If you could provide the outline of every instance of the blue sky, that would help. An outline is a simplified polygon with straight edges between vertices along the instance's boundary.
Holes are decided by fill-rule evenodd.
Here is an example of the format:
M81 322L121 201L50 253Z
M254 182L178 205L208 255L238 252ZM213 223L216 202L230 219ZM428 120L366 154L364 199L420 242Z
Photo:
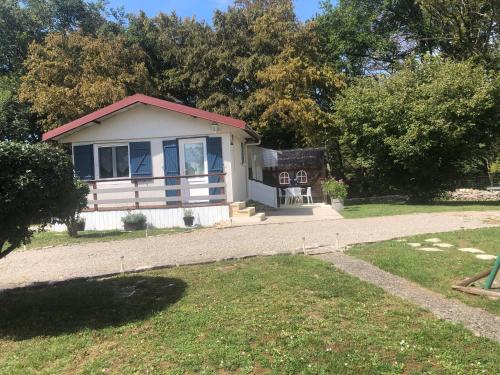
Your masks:
M161 11L167 13L175 10L179 16L194 16L199 20L203 19L210 22L214 9L224 9L234 2L231 0L108 0L109 7L115 8L123 6L127 12L135 13L143 9L148 15L153 16ZM315 15L319 10L319 4L320 0L294 0L297 16L303 21L308 19Z

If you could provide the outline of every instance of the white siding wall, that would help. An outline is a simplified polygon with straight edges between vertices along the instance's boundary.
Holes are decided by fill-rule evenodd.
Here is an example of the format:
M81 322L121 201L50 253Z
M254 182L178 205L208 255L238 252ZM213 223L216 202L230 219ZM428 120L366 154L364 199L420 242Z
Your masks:
M168 139L211 136L222 136L222 142L226 188L227 202L247 199L246 184L246 166L241 164L240 143L244 141L246 134L243 130L219 124L220 131L216 134L211 131L212 122L150 106L139 105L102 120L100 124L94 124L60 139L63 143L104 145L108 144L125 143L133 141L150 141L153 166L153 173L155 177L164 176L163 141ZM120 193L105 197L111 199L129 198L131 193ZM150 197L165 196L162 192L141 193L141 197ZM94 147L95 173L98 180L98 162L97 147ZM111 181L104 184L109 185L130 186L131 182L115 182ZM154 182L141 182L145 184L165 185L163 181L159 180ZM234 140L234 146L231 146L231 135Z
M123 225L121 218L128 214L126 211L100 211L96 212L85 212L80 215L86 220L86 230L123 230ZM147 218L148 224L156 228L184 227L183 217L185 212L181 207L174 209L144 209L132 211L135 213L141 212L145 214ZM195 219L194 224L204 226L211 226L217 223L229 220L229 206L209 206L207 207L198 207L192 208ZM49 229L53 231L66 231L65 225L54 225Z

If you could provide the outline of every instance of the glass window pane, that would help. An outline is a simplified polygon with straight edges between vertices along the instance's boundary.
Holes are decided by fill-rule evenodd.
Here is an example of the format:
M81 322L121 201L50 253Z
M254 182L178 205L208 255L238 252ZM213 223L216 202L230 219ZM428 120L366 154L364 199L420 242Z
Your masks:
M117 174L116 172L117 177L128 177L129 175L129 165L128 146L118 146L120 147L116 147L116 164Z
M99 174L100 178L113 178L113 170L112 151L112 147L101 147L98 149L99 163Z
M187 175L196 175L205 174L205 162L204 147L203 143L189 143L184 145L185 171Z

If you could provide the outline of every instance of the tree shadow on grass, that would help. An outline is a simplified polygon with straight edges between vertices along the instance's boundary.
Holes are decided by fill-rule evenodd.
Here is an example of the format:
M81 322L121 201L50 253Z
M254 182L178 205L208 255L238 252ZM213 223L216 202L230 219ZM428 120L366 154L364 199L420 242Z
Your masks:
M87 329L100 329L108 327L115 327L145 319L174 304L183 297L187 285L183 280L171 278L146 276L131 276L97 280L92 279L62 282L49 286L39 286L14 289L0 293L0 338L20 340L43 336L57 336L63 334L73 333Z

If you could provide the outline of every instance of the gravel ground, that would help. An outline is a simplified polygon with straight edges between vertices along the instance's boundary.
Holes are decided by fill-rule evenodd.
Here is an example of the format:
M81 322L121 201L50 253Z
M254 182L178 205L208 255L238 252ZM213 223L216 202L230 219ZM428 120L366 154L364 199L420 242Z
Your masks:
M319 255L318 258L332 263L339 269L370 283L382 288L387 292L415 303L429 310L439 317L446 320L462 324L476 334L500 342L500 318L492 314L481 309L468 306L459 301L446 298L439 294L424 288L416 284L382 270L362 260L357 259L340 252L334 252L330 254Z
M268 255L293 251L304 246L309 247L333 246L337 248L353 244L381 241L404 236L485 227L500 224L500 211L485 212L441 213L407 215L345 220L331 220L279 223L218 229L213 228L198 230L194 232L121 241L68 246L45 249L14 252L0 260L0 289L13 288L40 282L52 282L81 277L96 277L126 271L208 262L225 259L259 255ZM488 217L496 220L487 221Z

